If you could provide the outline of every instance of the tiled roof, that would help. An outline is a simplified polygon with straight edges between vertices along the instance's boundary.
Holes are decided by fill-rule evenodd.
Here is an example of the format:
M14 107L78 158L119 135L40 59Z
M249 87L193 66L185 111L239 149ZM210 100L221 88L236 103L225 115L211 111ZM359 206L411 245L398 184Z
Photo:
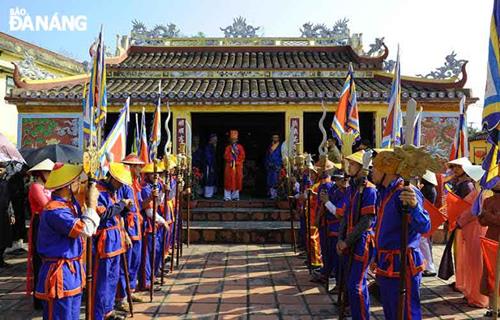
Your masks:
M273 69L277 70L286 69L346 69L351 61L355 70L366 69L381 69L383 59L359 57L350 47L307 47L298 48L294 47L284 48L280 47L276 48L256 48L252 47L246 48L191 48L155 48L133 47L129 50L127 58L119 64L110 67L114 69L167 69L184 70L200 69L209 70L248 70Z
M278 101L282 102L295 101L317 101L324 98L335 100L339 96L343 83L343 79L333 78L283 78L261 79L212 79L184 78L182 79L162 79L162 96L173 101L184 102L217 102L250 100L261 101ZM113 100L121 100L131 96L132 100L147 101L157 98L158 86L158 79L122 79L110 78L107 83L108 99ZM83 83L78 84L64 85L55 88L38 90L16 89L12 98L52 100L81 100L83 90ZM459 98L464 94L469 95L469 90L460 88L454 89L437 89L431 86L402 82L403 99L410 97L427 100L442 100ZM387 100L391 82L390 78L376 77L378 78L356 79L357 91L360 101L383 101Z
M360 101L387 101L393 76L382 71L382 65L387 54L374 58L358 56L349 46L315 47L164 47L136 47L132 46L123 56L108 59L107 91L109 101L121 101L130 96L133 101L146 102L156 100L158 93L158 83L161 78L163 97L178 103L273 102L318 102L323 99L334 100L338 99L345 79L345 73L349 63L353 63L358 97ZM18 73L14 72L14 78L17 87L7 99L13 103L33 100L64 101L77 101L82 99L83 86L89 77L84 75L63 81L38 83L29 83L20 79ZM463 95L470 97L470 90L463 88L467 78L465 63L462 67L462 79L458 81L448 80L433 80L402 77L402 97L404 101L411 97L421 100L434 101L456 100Z

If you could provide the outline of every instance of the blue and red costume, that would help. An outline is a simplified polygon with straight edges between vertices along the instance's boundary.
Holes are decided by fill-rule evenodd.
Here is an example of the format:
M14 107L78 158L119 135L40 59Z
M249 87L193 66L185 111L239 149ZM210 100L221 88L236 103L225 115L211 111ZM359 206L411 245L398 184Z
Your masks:
M403 182L402 178L397 178L386 187L379 190L380 194L378 217L379 222L376 228L375 242L376 246L377 282L380 287L380 292L383 305L385 320L397 319L397 304L399 293L399 281L401 266L400 259L401 237L402 205L399 196L403 188ZM421 279L421 273L424 269L424 260L419 248L421 235L430 231L430 219L428 213L423 207L423 196L417 188L412 187L417 197L417 207L409 209L408 221L409 225L407 255L407 291L405 307L405 319L422 319L419 290Z
M327 218L329 212L326 208L322 207L321 198L318 195L317 201L317 208L323 212L323 214L320 218L320 226L319 232L320 240L321 254L323 265L319 272L325 277L329 277L331 270L328 264L331 259L331 254L332 250L335 250L335 246L332 247L332 242L329 236L329 228ZM335 184L331 182L330 176L321 179L321 183L318 188L318 194L325 192L328 194L332 191L331 190L336 188Z
M376 221L376 214L377 192L376 186L367 181L357 182L351 178L351 182L345 193L343 210L346 228L345 236L339 235L348 245L352 257L350 267L347 271L347 281L346 285L350 304L352 319L369 319L370 315L369 312L370 300L367 283L367 276L368 268L373 258L374 246L374 229ZM361 219L370 219L371 225L360 233L360 238L350 243L349 236L354 230ZM360 200L360 183L364 184ZM359 212L358 211L358 201L360 201Z
M138 273L140 268L142 253L142 239L143 219L138 208L140 194L135 192L134 188L124 184L117 192L117 200L125 199L129 199L133 200L133 205L125 217L124 222L125 231L128 235L132 243L131 247L127 250L125 255L127 259L129 276L130 287L132 292L136 291ZM117 294L117 298L126 298L126 287L125 272L121 263L120 266L120 277Z
M142 249L141 275L139 279L139 285L142 290L146 290L150 287L151 277L151 271L150 254L152 250L152 241L155 241L155 252L154 269L155 275L158 273L161 265L161 257L163 252L162 247L162 239L164 235L165 229L163 226L164 220L161 214L161 200L158 196L158 209L156 213L156 222L155 237L153 240L153 221L152 217L153 203L152 199L153 195L153 183L146 181L142 185L140 206L141 206L145 214L143 215L144 221L144 233ZM158 183L158 191L159 195L163 189L162 183ZM151 211L151 215L147 213Z
M335 185L329 190L328 197L329 195L329 201L335 208L335 212L330 211L328 203L326 205L326 221L328 233L327 238L329 250L327 256L323 258L324 264L324 275L329 276L333 273L337 283L341 281L339 278L339 262L340 260L336 248L338 241L339 230L340 222L339 217L343 217L343 213L342 209L344 206L345 189L340 188Z
M122 215L126 216L128 212L123 201L118 198L118 191L114 191L112 186L107 182L101 181L96 184L99 191L97 213L102 217L94 239L93 254L94 254L93 273L94 278L93 280L94 300L93 309L94 319L98 320L106 318L113 312L118 283L120 278L120 255L125 252L126 248L123 228L121 224Z
M81 209L76 201L71 202L52 194L51 199L40 216L40 221L37 240L37 250L43 260L35 290L35 296L43 301L44 319L58 320L79 319L81 300L81 294L85 281L85 271L82 261L84 242L82 235L84 223L81 219Z

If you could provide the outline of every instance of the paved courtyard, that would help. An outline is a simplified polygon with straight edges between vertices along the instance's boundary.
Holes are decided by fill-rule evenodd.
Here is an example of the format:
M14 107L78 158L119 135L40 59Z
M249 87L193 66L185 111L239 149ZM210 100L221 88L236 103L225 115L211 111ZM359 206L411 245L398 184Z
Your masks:
M337 319L337 310L330 295L326 294L324 288L310 282L309 274L301 258L294 255L289 246L271 245L192 245L189 249L185 247L180 270L166 278L166 284L161 291L155 292L154 303L140 303L134 305L136 319L333 319ZM25 257L7 255L7 261L14 265L7 269L0 269L0 319L41 319L39 312L32 311L31 300L24 295L25 287ZM424 319L480 319L485 310L469 308L459 293L454 292L449 288L448 283L436 278L424 278L422 293ZM382 309L378 301L372 299L371 315L373 319L383 319ZM436 257L441 256L442 246L436 246L434 252Z

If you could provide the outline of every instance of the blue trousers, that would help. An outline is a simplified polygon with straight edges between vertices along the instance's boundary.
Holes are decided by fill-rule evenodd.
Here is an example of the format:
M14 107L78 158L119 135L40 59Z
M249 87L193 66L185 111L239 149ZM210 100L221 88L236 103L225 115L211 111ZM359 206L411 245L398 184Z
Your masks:
M126 255L128 263L129 279L131 291L134 292L136 288L137 284L137 278L141 262L142 248L142 243L139 239L138 241L132 241L132 247L127 250ZM124 298L127 296L126 291L126 286L125 273L123 268L123 264L121 262L120 267L120 279L118 284L117 297L120 298Z
M377 282L380 288L381 299L382 301L385 319L390 320L397 319L398 302L399 294L399 278L392 278L380 276L377 276ZM419 290L422 277L420 273L414 276L408 275L407 278L407 291L405 309L405 319L422 319L420 300L420 292Z
M95 259L94 270L98 272L94 273L95 278L94 283L95 283L94 294L94 320L101 320L114 310L114 306L118 283L120 276L120 255L111 258Z
M300 246L305 248L306 246L306 220L304 216L300 217L300 226L298 234L299 234L299 244Z
M42 300L43 312L43 319L46 320L50 319L55 320L78 320L80 316L81 294L79 294L74 296L62 298L60 299Z
M321 244L322 252L323 264L322 271L321 269L322 274L328 277L333 274L338 284L340 281L339 276L338 271L339 273L339 258L338 254L336 250L336 246L338 241L338 237L331 236L324 239Z
M152 249L152 233L148 233L143 239L142 249L142 261L139 282L141 289L148 289L150 285L151 279L151 268L150 253ZM155 244L155 248L154 267L155 276L159 274L162 258L163 249L162 248L163 241L163 237L165 233L165 228L161 227L156 230ZM167 232L165 244L169 243L168 242L168 234Z
M362 320L370 318L369 308L370 304L370 300L367 283L367 273L371 257L365 261L360 261L353 259L351 265L347 278L347 289L350 305L352 318L353 320L362 319Z

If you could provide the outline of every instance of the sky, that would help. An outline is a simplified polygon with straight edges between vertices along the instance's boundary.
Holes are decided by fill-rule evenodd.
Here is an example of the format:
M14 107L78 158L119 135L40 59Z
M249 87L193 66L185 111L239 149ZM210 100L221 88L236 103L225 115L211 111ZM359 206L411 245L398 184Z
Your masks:
M183 34L189 36L202 31L207 37L224 35L219 28L230 25L234 17L241 16L247 19L247 23L260 27L258 33L264 36L300 36L300 27L306 22L323 23L330 27L337 19L348 18L351 33L361 33L366 52L376 37L384 37L390 52L389 59L395 59L397 44L400 48L402 75L426 74L443 64L445 56L455 50L458 59L468 60L467 70L468 78L466 87L471 88L474 96L480 99L476 104L469 107L467 121L478 127L480 123L486 76L488 38L493 0L306 0L162 0L106 0L1 0L0 5L0 31L55 51L63 53L81 61L88 60L88 48L98 33L100 26L104 26L106 44L114 49L117 35L129 34L134 19L144 22L149 29L158 24L175 23ZM11 10L23 9L32 17L39 15L85 15L87 20L87 31L11 31L9 23Z

